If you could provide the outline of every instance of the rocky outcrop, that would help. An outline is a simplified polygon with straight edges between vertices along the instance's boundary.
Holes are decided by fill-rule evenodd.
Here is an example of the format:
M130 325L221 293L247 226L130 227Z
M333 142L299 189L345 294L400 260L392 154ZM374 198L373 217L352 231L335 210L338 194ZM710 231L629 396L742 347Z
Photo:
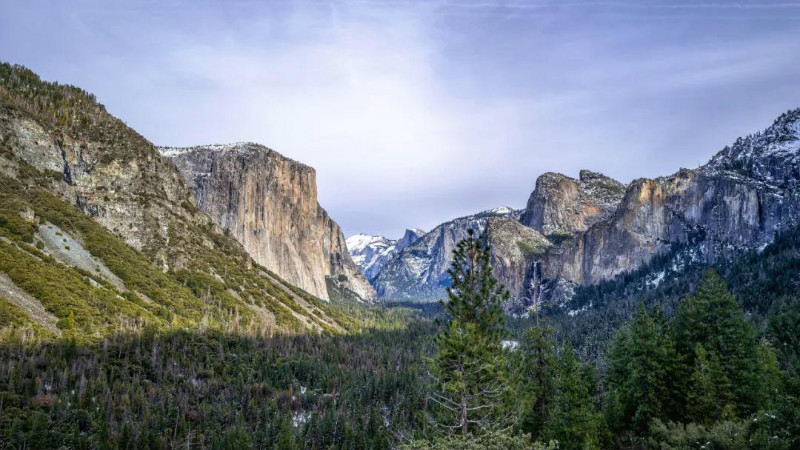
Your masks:
M625 185L604 175L586 170L581 170L577 180L558 173L545 173L537 179L535 188L520 219L522 223L546 235L569 236L576 232L586 230L592 225L609 217L621 200L625 192Z
M499 216L514 217L519 213L506 206L449 221L436 227L399 253L386 264L374 280L374 285L379 296L385 299L428 300L443 298L446 294L446 289L450 284L450 278L447 271L452 260L452 252L458 242L467 237L467 230L472 229L481 234L489 218Z
M536 286L538 265L533 264L541 259L552 244L548 239L538 232L522 224L513 218L500 216L488 218L485 230L487 241L491 249L491 262L496 278L501 280L511 294L513 299L534 291Z
M190 200L188 188L172 164L160 157L154 146L117 119L107 114L101 105L86 105L85 120L94 122L94 127L74 130L67 126L56 129L19 107L10 98L0 104L0 141L5 149L34 168L50 176L53 192L93 217L105 227L119 235L130 245L149 254L164 268L180 268L185 260L169 256L165 243L169 238L169 224L203 224L203 218L195 216L181 205ZM81 118L80 114L74 113L74 117ZM15 178L14 173L5 173Z
M344 237L340 228L317 202L316 174L313 168L292 160L261 145L250 143L203 146L185 148L161 148L161 153L174 161L187 183L191 186L197 207L243 245L245 249L256 261L286 280L323 299L330 299L329 286L332 282L338 292L350 292L365 300L370 300L375 296L374 291L355 265L347 251Z
M401 251L418 240L425 232L419 229L407 229L402 237L396 240L392 240L382 236L376 236L364 234L358 234L347 238L347 247L353 260L368 280L373 281L385 264Z
M544 277L552 281L580 284L591 284L637 268L657 254L668 250L677 244L693 246L698 258L712 263L744 249L757 247L773 241L775 233L796 223L800 217L800 195L797 190L800 179L798 164L800 157L800 109L783 114L765 131L740 139L714 156L708 164L693 170L683 169L671 176L654 179L639 179L631 183L618 207L609 217L596 223L570 240L551 250L543 259Z

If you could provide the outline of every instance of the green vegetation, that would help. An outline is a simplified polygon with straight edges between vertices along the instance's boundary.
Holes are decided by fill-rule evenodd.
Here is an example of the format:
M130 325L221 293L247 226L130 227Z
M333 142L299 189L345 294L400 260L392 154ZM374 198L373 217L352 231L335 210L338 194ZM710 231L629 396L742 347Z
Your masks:
M32 324L26 312L21 309L17 306L11 303L0 295L0 328L3 328L13 326L20 326Z
M467 238L461 241L453 251L453 261L448 272L453 282L447 290L449 300L442 305L450 318L436 339L436 353L429 363L435 387L430 394L431 401L436 405L434 419L442 428L465 436L506 428L503 406L507 398L509 383L506 367L506 354L500 345L505 333L502 303L509 298L508 292L493 276L490 261L491 255L484 237L476 237L470 228Z
M573 238L573 234L569 232L556 231L550 234L548 238L554 245L558 245L564 242Z
M27 183L0 175L0 237L7 239L0 244L0 269L8 273L16 284L40 300L50 312L62 319L72 310L78 318L75 333L82 338L96 338L112 332L139 329L148 324L176 327L219 326L250 333L272 327L295 332L305 331L307 327L294 312L308 318L309 326L318 331L332 333L358 330L372 325L374 312L365 312L357 318L345 313L338 307L322 301L289 284L255 264L244 251L229 238L212 233L198 225L191 225L189 234L170 230L170 242L187 261L182 268L165 273L154 264L155 253L150 257L134 249L87 216L41 187L41 173L19 160L14 160L28 177L22 177ZM45 253L43 244L34 238L39 222L53 224L78 239L91 254L99 259L123 281L127 290L119 291L101 277L61 264ZM209 235L214 239L213 249L203 242ZM59 327L68 325L62 320Z
M13 177L0 195L0 233L21 248L29 244L39 245L39 254L45 249L33 239L37 226L30 217L53 223L77 240L125 283L126 290L119 292L109 285L106 294L121 298L150 314L140 315L127 307L106 317L109 327L92 328L92 333L81 333L82 337L99 336L115 331L113 325L118 320L126 329L140 327L152 322L169 327L220 327L245 333L261 333L268 329L295 332L339 333L365 328L364 320L350 318L328 303L299 294L254 262L236 241L218 230L205 215L201 215L176 180L179 175L173 166L158 156L152 144L105 111L93 96L78 88L45 82L24 67L0 63L0 108L12 119L33 120L64 149L67 160L79 147L81 157L91 160L91 170L84 170L82 181L97 184L97 197L81 204L82 210L102 216L103 209L132 208L132 219L124 233L116 228L111 233L60 198L74 181L72 172L39 171L21 158L13 138L0 140L0 163L10 169L3 173ZM131 172L120 186L114 178L120 170ZM118 234L125 234L127 242L138 242L141 248L134 249L124 243ZM97 320L90 320L80 326L93 327ZM96 276L87 275L100 285L105 282ZM371 321L372 312L362 315Z
M614 332L609 349L600 357L588 358L564 339L561 321L526 328L515 350L500 343L514 331L505 328L498 307L506 292L492 277L483 240L473 238L460 244L450 302L438 310L421 308L420 312L441 317L441 322L426 319L404 307L373 309L354 303L327 304L279 281L294 302L308 302L310 310L345 324L352 333L297 336L216 328L175 330L155 319L140 329L95 340L66 339L45 341L6 337L0 349L4 369L0 372L0 449L99 448L140 449L195 448L220 449L257 448L306 449L542 449L546 448L729 449L751 448L788 449L800 446L800 379L798 372L800 305L785 293L761 329L753 325L720 276L708 271L669 316L660 307L637 304L632 320ZM213 298L226 286L214 277L197 277L188 272L169 272L186 291ZM9 239L6 252L30 252L28 258L42 258L34 246ZM24 312L4 307L3 324L25 322ZM762 253L767 261L784 260L768 249ZM88 275L62 265L57 268L77 273L74 284ZM67 321L81 328L80 314L69 314ZM468 405L463 422L460 409L451 404ZM81 314L101 323L93 311Z
M424 395L420 387L421 374L418 357L431 336L431 322L419 322L402 331L380 331L350 336L261 336L245 337L213 331L202 333L185 331L155 332L151 327L138 334L114 336L101 343L81 347L67 341L33 345L6 343L0 349L4 369L0 373L0 448L19 449L92 448L157 449L188 448L228 449L259 448L304 449L388 449L395 441L395 430L412 430L420 426Z
M518 241L517 245L519 249L522 253L525 258L531 261L544 255L544 249L533 245L527 242L522 241Z
M578 288L572 307L593 306L575 317L554 312L542 325L504 318L499 306L508 295L492 276L488 245L471 234L456 250L448 304L371 307L354 302L350 292L340 291L332 304L319 300L257 265L234 240L219 231L183 196L172 203L157 181L160 167L151 144L109 114L89 94L77 88L44 82L27 69L0 63L0 107L5 114L29 116L53 133L54 139L98 145L96 167L128 161L152 165L130 192L100 193L106 203L128 194L126 201L158 211L136 224L150 231L140 251L60 198L68 172L40 171L21 160L2 135L0 151L0 271L56 317L60 338L23 310L0 296L0 449L216 449L277 448L282 450L451 449L745 449L791 449L800 447L800 309L797 290L800 270L800 228L788 230L762 251L747 252L710 270L692 258L692 241L652 260L648 266L598 285ZM68 235L106 265L125 285L120 289L99 274L58 262L37 237L39 226L52 224L63 231L63 246ZM518 348L502 342L519 334ZM652 273L671 273L654 283ZM555 243L571 236L553 235Z

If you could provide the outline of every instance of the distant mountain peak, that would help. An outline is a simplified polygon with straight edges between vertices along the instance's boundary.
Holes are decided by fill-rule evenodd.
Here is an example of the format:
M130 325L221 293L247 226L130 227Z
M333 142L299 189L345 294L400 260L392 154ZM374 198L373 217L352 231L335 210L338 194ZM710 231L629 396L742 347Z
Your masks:
M346 239L346 244L351 257L361 271L369 280L373 280L378 274L385 264L401 251L418 240L418 239L426 233L420 229L406 229L402 237L398 239L389 239L383 236L364 234L362 233L351 236Z
M800 115L800 108L784 112L765 130L739 138L731 145L718 152L708 163L700 168L701 172L711 175L721 175L746 181L759 182L777 188L794 188L800 186Z

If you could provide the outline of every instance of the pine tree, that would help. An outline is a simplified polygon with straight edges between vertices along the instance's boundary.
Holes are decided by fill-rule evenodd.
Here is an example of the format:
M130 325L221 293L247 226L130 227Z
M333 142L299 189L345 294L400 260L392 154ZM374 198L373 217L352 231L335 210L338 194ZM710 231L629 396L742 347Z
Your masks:
M601 447L604 433L602 418L595 408L592 394L593 388L584 368L578 359L571 344L567 341L558 360L556 376L554 384L555 398L545 428L545 437L549 440L558 441L559 447L569 449L592 449Z
M468 230L468 237L457 244L453 254L453 262L448 272L453 284L447 289L448 301L442 305L450 317L443 330L435 339L437 352L428 364L434 380L435 388L429 397L438 408L437 422L446 429L467 435L505 426L504 401L507 388L504 352L500 344L504 334L504 318L501 305L509 296L507 290L494 278L490 261L490 250L484 237L476 237L473 230Z
M710 358L717 358L728 383L727 392L718 392L718 396L725 398L730 397L732 407L740 418L756 411L763 399L758 344L755 329L745 319L743 313L736 300L716 271L710 269L703 277L695 294L689 296L681 302L674 323L674 328L676 347L687 363L685 370L689 374L695 366L697 357L695 350L697 344L701 344Z
M554 397L553 386L556 364L555 345L551 336L552 330L543 327L535 326L525 330L517 353L515 373L517 374L517 393L520 409L519 428L523 433L530 434L535 441L542 438L544 427L549 415L549 411Z
M660 308L655 308L650 316L641 303L631 323L617 332L608 355L608 374L606 379L609 395L606 411L609 423L619 433L632 433L632 437L645 434L651 420L657 418L663 420L676 418L678 407L675 402L675 396L679 393L676 384L679 363L664 315Z
M716 355L709 357L703 346L697 343L694 350L695 360L694 369L689 380L689 389L687 395L687 414L690 421L703 424L710 424L720 420L723 412L729 406L731 389L727 378Z

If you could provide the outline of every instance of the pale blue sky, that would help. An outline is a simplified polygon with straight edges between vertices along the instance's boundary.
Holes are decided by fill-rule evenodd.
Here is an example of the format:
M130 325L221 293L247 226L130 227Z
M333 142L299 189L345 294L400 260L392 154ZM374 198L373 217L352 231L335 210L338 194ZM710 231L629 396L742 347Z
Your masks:
M448 219L500 205L523 207L539 174L554 170L573 176L584 167L624 180L669 174L681 167L695 167L740 135L764 128L781 112L800 105L800 0L602 1L385 0L379 1L74 1L0 0L0 60L26 65L47 79L77 85L93 93L109 110L158 145L176 145L255 141L317 168L320 202L349 234L364 232L398 237L407 226L428 229Z

